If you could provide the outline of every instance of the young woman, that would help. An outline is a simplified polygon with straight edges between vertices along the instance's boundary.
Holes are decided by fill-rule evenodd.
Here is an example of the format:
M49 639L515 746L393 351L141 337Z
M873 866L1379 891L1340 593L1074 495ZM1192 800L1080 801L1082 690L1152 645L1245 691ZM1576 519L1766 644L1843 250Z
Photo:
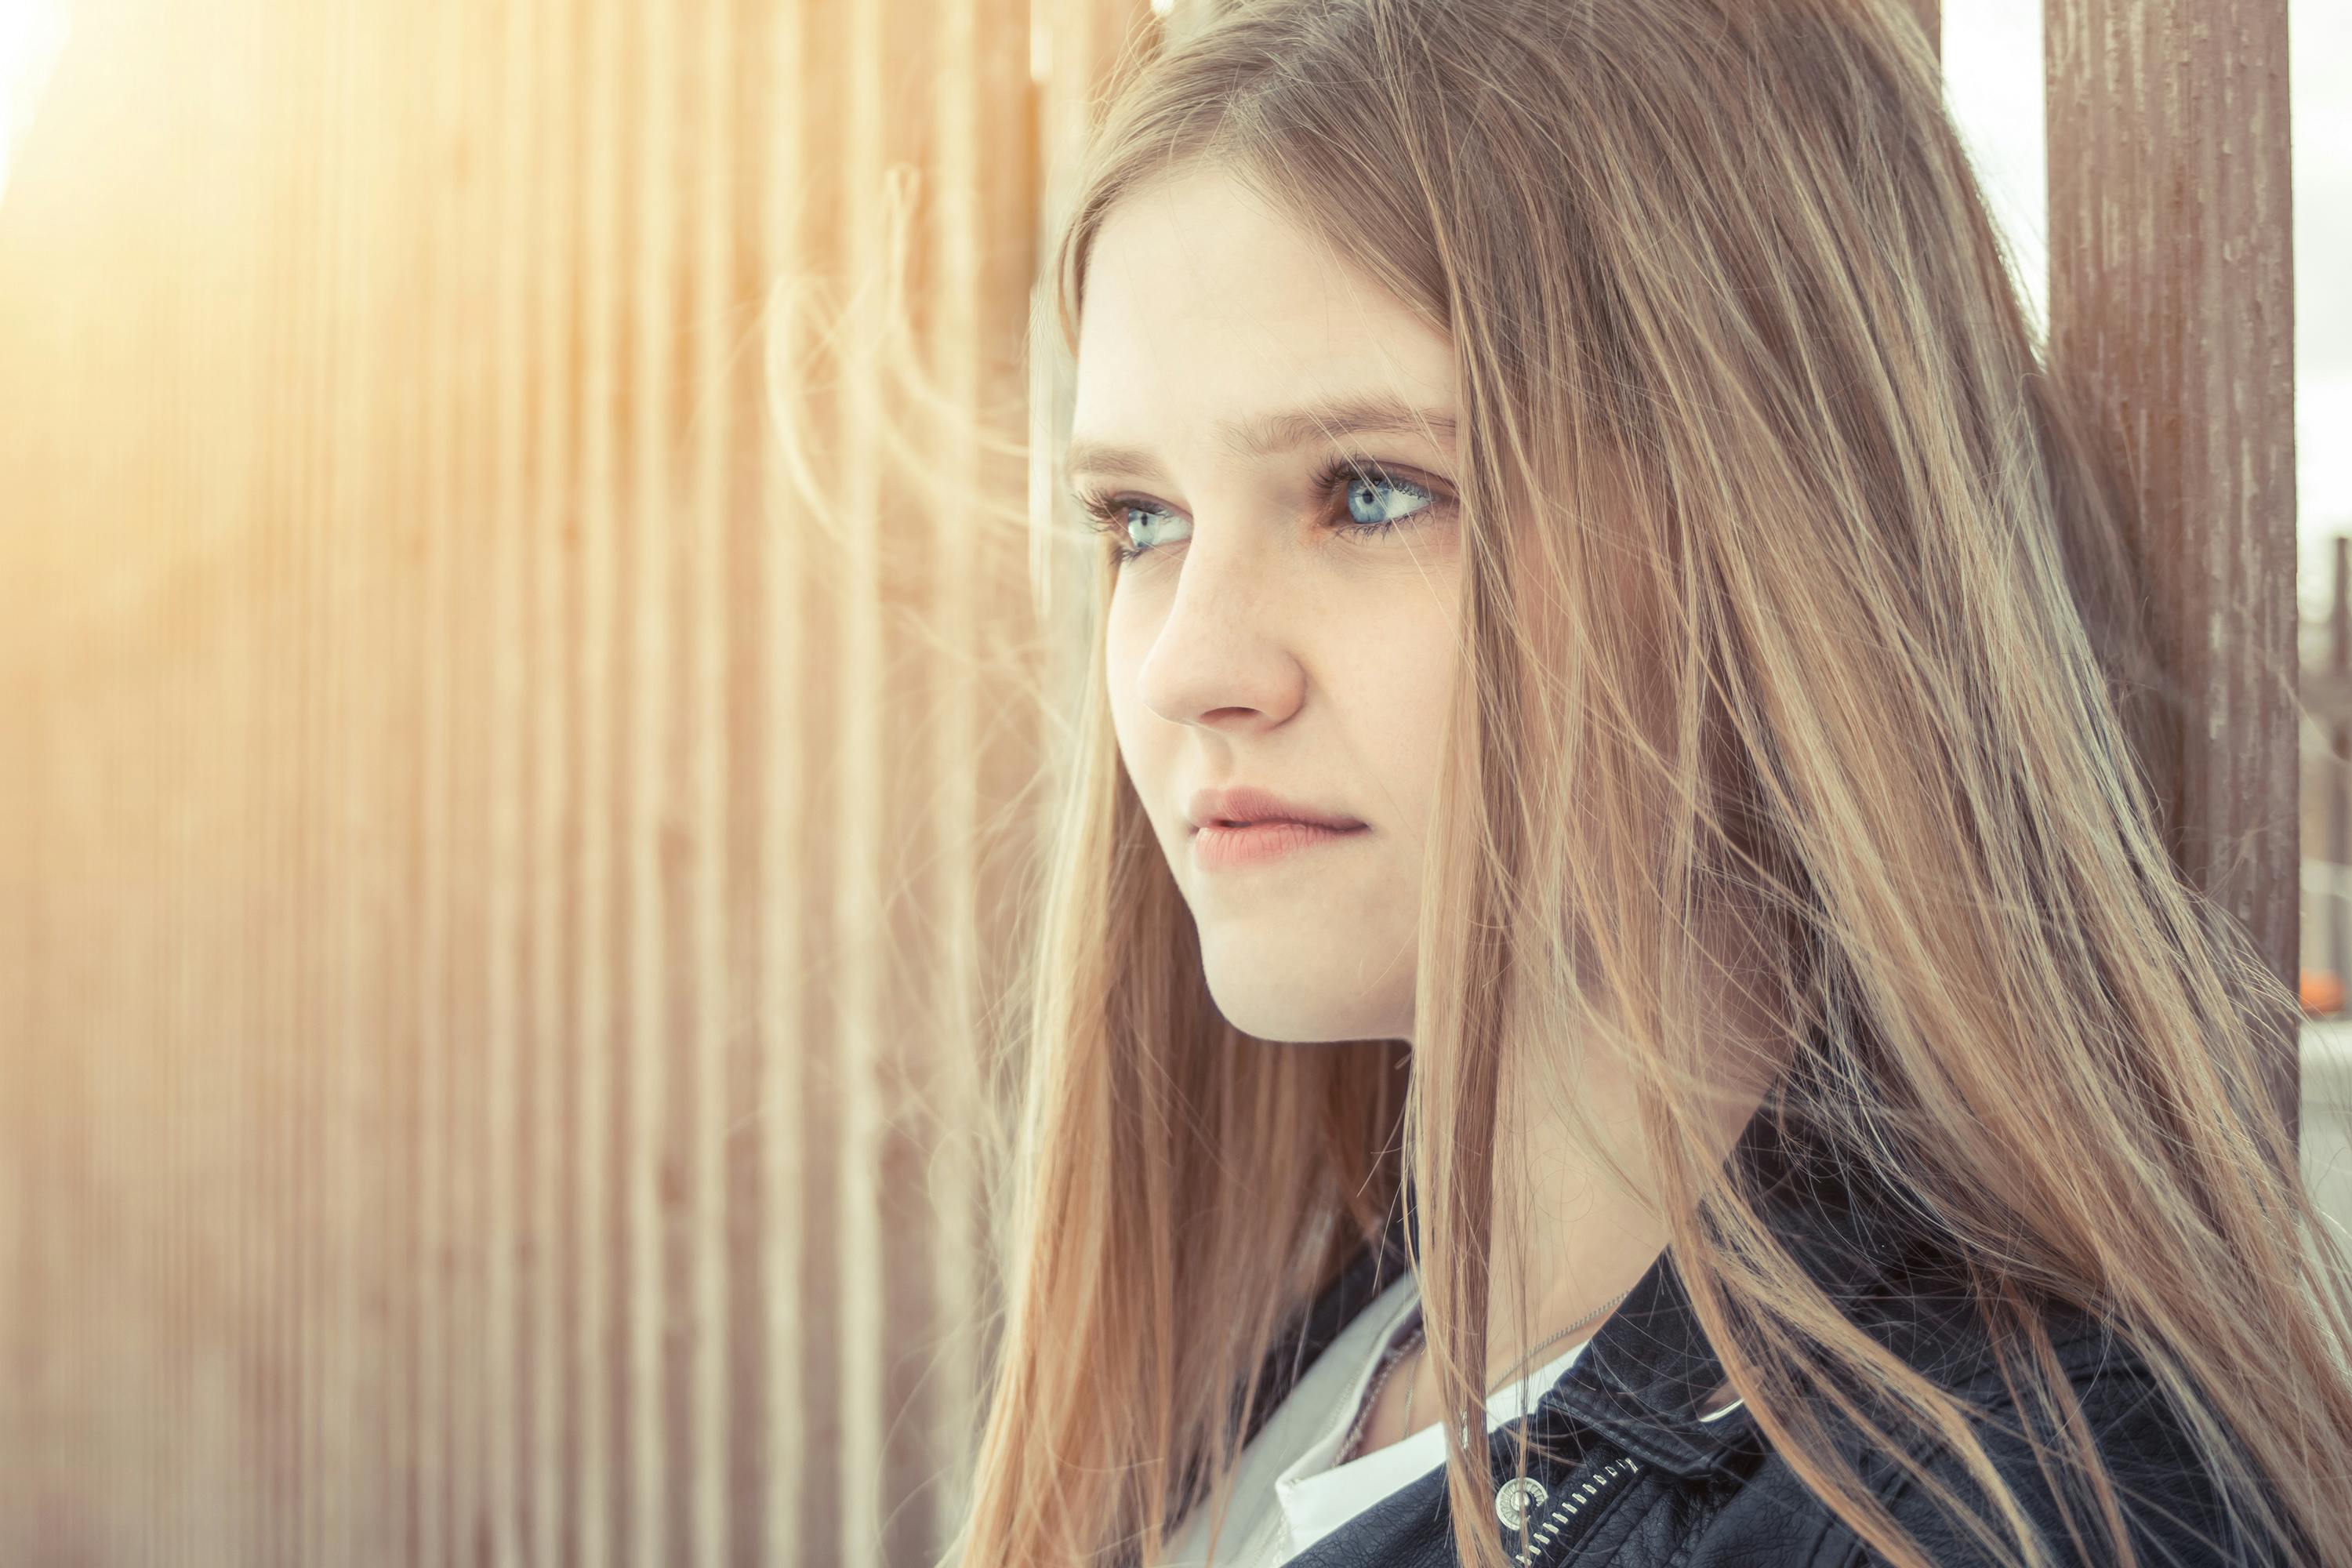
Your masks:
M1232 6L1124 76L1100 125L1055 258L1056 351L1076 356L1066 474L1105 540L1096 647L1037 935L1003 1334L961 1563L1078 1564L2352 1563L2352 1285L2267 1097L2256 1042L2292 1024L2295 999L2169 867L2128 716L2153 689L2116 486L2041 361L1914 24L1888 0L1284 0Z

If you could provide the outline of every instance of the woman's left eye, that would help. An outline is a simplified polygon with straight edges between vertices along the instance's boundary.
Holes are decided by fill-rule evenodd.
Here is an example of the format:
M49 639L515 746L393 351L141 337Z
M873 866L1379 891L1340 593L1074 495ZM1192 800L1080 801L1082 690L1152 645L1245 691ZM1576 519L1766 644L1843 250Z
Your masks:
M1358 528L1378 532L1414 515L1435 502L1434 493L1427 488L1389 476L1375 464L1360 465L1344 459L1327 468L1318 479L1318 492L1326 493L1344 486L1349 522ZM1419 498L1419 505L1400 513L1391 502L1380 499L1383 490Z

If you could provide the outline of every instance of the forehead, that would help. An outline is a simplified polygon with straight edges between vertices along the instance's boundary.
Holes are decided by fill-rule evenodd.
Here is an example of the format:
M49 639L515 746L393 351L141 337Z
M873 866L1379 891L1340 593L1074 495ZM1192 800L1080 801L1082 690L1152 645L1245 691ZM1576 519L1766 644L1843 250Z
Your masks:
M1201 170L1130 193L1106 216L1089 253L1078 342L1071 471L1087 448L1144 448L1192 443L1243 458L1268 456L1304 434L1282 416L1325 409L1367 417L1406 409L1452 417L1454 358L1448 337L1361 270L1230 175Z

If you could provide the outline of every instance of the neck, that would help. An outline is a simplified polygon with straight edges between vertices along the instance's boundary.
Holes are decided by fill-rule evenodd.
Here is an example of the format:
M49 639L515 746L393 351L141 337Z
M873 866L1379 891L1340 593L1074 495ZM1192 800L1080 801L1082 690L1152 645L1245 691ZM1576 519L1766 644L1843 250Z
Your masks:
M1633 1080L1604 1048L1585 1051L1516 1054L1496 1096L1497 1193L1488 1303L1488 1361L1493 1377L1505 1377L1547 1338L1606 1305L1638 1281L1668 1245L1670 1231L1643 1146ZM1727 1153L1759 1103L1773 1063L1786 1058L1766 1046L1774 1030L1747 989L1718 966L1702 987L1711 1065L1720 1073L1706 1136L1718 1158ZM1598 1330L1605 1312L1542 1352L1548 1360Z
M1646 1162L1640 1161L1629 1085L1602 1083L1599 1071L1582 1070L1575 1091L1603 1149L1587 1148L1560 1093L1538 1089L1525 1071L1497 1097L1497 1190L1487 1312L1489 1379L1505 1379L1532 1355L1555 1356L1599 1328L1603 1313L1538 1352L1541 1342L1609 1304L1638 1280L1666 1246L1669 1229L1651 1197ZM1603 1153L1623 1163L1630 1183L1612 1175Z

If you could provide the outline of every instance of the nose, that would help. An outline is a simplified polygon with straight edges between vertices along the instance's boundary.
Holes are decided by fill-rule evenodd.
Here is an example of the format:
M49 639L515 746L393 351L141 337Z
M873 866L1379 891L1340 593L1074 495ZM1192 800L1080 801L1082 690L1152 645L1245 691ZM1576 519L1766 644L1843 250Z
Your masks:
M1222 727L1277 724L1288 717L1301 700L1306 674L1295 637L1302 607L1281 559L1282 550L1237 522L1204 530L1196 522L1163 604L1138 675L1139 698L1151 710L1172 722Z

